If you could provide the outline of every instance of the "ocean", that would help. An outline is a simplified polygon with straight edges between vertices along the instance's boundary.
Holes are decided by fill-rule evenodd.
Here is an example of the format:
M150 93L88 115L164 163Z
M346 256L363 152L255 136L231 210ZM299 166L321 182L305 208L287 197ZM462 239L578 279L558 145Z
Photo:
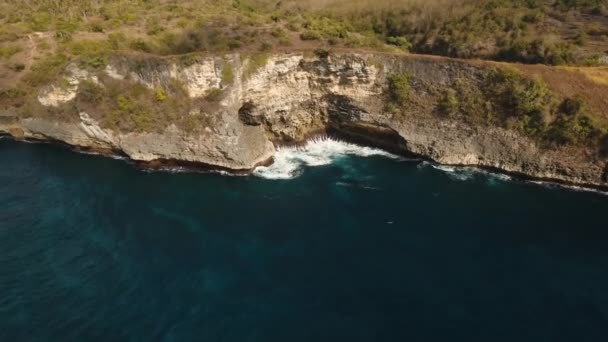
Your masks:
M279 149L275 164L245 176L174 169L153 171L139 169L123 160L75 153L59 146L19 143L4 138L0 143L0 341L485 341L604 341L608 339L608 195L600 193L527 182L474 169L440 167L424 161L405 159L384 152L331 140L318 140L299 148Z

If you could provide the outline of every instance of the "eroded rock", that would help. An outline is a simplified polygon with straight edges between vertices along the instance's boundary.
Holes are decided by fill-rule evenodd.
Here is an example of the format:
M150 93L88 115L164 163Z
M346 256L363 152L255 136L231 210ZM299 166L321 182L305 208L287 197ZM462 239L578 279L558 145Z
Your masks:
M438 94L458 79L466 79L475 87L483 77L484 69L469 63L409 56L382 56L371 54L330 54L321 58L299 54L272 55L254 71L249 67L251 59L235 55L216 57L199 57L187 63L174 59L155 59L148 61L113 60L103 72L115 80L140 83L153 88L177 81L184 85L192 98L203 98L211 88L222 89L223 96L214 109L212 119L201 131L185 132L168 122L165 130L157 132L114 132L103 127L87 113L80 113L78 123L55 122L51 119L30 118L20 120L17 125L23 132L23 136L62 141L72 145L110 148L122 151L136 161L179 160L241 170L249 169L271 158L274 150L273 142L299 142L313 133L332 128L370 144L377 144L395 151L412 153L446 164L485 166L530 176L583 184L599 185L608 182L608 170L604 161L582 149L542 148L535 141L516 132L496 127L472 125L461 120L435 115ZM84 80L98 82L96 76L71 65L66 71L66 82L60 90L57 85L46 88L37 99L45 106L55 106L75 98L78 84ZM386 109L386 79L392 74L405 72L411 75L411 102L397 114ZM222 80L223 69L228 65L234 76L229 80ZM192 114L201 112L193 107Z

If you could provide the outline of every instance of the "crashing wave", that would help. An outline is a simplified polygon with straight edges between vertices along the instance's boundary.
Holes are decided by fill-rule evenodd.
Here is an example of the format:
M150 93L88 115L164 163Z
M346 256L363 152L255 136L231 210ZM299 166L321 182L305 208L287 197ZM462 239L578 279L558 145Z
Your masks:
M328 165L344 155L351 155L363 157L377 156L381 156L393 159L400 159L395 155L379 149L361 146L326 137L309 140L304 146L286 147L281 147L277 149L274 155L274 163L269 166L261 166L256 168L252 173L256 176L268 179L291 179L297 177L302 173L305 166L310 167Z
M477 172L480 172L476 169L467 167L458 167L447 166L435 164L430 164L433 168L444 172L451 178L457 180L465 181L474 178Z
M506 174L499 173L471 166L450 166L437 164L427 161L423 161L418 165L418 169L422 169L428 167L444 172L449 177L455 180L464 181L470 180L478 176L486 176L489 182L493 183L497 181L511 181L512 177Z

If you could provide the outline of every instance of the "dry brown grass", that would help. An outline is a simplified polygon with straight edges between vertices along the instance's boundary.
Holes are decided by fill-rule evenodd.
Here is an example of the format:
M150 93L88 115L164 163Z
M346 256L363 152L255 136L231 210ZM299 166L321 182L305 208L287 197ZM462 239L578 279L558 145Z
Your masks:
M564 69L570 71L581 73L589 79L594 82L603 85L608 85L608 67L561 67Z
M608 128L608 67L554 67L539 65L534 65L512 64L526 75L533 77L537 76L541 77L554 93L563 98L573 98L579 96L583 98L587 107L590 111L592 116L600 122L602 127Z

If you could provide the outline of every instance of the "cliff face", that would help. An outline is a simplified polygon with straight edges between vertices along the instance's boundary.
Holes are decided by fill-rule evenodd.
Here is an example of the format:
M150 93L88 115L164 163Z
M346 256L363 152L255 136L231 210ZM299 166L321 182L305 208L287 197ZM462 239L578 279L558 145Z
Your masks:
M103 126L103 114L77 109L77 115L68 120L55 120L51 117L0 117L0 129L19 137L62 141L75 146L119 151L136 161L168 160L198 163L235 170L247 170L271 160L276 144L301 142L311 135L331 131L363 143L376 145L396 152L417 154L440 163L489 167L528 176L594 186L607 186L607 161L594 149L569 147L542 147L535 141L515 131L488 125L472 124L461 118L446 117L437 113L437 105L443 91L458 80L467 80L469 87L483 87L482 80L487 68L459 61L411 56L384 56L369 54L339 54L312 56L301 54L264 56L263 63L243 56L201 57L187 63L176 59L159 59L134 62L128 58L115 58L101 71L95 73L86 71L73 64L65 70L63 86L50 85L38 93L38 102L45 107L62 107L75 101L81 83L85 81L104 87L112 86L108 82L127 82L158 90L178 80L192 100L188 114L200 121L200 129L192 131L168 121L160 130L149 132L126 131ZM387 78L398 73L411 74L409 99L403 110L396 112L387 109ZM210 111L197 100L219 92L219 98Z

